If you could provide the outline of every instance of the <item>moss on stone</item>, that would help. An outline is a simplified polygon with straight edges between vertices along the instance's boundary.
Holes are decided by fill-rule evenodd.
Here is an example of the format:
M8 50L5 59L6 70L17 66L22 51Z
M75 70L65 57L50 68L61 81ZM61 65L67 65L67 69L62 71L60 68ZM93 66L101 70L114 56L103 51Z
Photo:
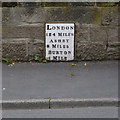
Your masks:
M117 13L118 15L118 7L113 7L111 8L107 7L103 8L105 7L101 8L101 14L107 13L108 14L113 14Z
M96 7L94 7L95 15L94 20L94 24L101 24L101 9L100 9Z
M107 7L118 6L118 3L116 2L99 2L97 3L96 3L98 7Z

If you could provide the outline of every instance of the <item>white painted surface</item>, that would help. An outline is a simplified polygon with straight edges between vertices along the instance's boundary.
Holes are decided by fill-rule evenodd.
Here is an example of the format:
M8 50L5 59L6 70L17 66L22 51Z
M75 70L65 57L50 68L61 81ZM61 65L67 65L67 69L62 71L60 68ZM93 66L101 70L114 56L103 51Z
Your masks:
M46 46L46 59L57 61L63 61L74 60L74 23L46 23L45 42L46 40L45 48Z

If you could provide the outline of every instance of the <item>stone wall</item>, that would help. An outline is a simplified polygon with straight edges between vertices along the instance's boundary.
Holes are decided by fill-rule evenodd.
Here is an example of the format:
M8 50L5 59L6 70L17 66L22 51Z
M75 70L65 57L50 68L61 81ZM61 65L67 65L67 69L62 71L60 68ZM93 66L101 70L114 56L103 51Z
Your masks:
M44 52L45 48L44 47L44 38L45 40L44 31L44 26L46 22L74 22L75 24L75 60L109 60L120 59L120 41L118 40L119 36L118 32L120 27L119 16L120 11L119 10L119 4L117 3L13 3L3 3L2 12L2 20L3 18L2 25L2 54L4 58L11 59L17 61L29 61L34 60L34 59L36 55L42 57L40 58L45 58Z

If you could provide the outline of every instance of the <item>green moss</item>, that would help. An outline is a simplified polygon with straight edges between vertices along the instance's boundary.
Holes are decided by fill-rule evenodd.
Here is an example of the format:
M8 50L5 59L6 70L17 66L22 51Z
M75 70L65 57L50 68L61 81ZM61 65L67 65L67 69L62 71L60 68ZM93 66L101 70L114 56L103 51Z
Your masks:
M113 7L111 8L101 8L101 14L104 14L104 12L108 14L116 14L117 13L118 15L118 8L117 7Z
M101 24L101 15L107 14L110 15L114 14L118 14L118 8L116 7L105 7L97 8L99 7L94 7L95 14L94 17L94 23L92 24Z
M95 7L94 8L95 13L94 18L94 24L101 24L101 12L99 8Z
M96 3L98 7L107 7L118 6L118 3L114 2L99 2L97 3Z

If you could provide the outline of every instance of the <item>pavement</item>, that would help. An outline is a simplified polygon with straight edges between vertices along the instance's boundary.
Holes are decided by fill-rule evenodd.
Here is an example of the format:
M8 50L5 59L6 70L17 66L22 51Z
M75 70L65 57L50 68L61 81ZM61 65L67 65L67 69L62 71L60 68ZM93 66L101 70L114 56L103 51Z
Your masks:
M15 108L12 106L17 106L18 103L18 105L17 110L22 104L26 108L34 108L35 106L44 109L48 109L49 104L53 107L52 108L58 109L59 107L64 108L76 107L80 107L101 106L115 106L113 107L117 106L118 99L118 61L114 61L94 62L87 62L83 61L81 62L65 62L43 63L18 63L12 66L8 66L4 64L2 66L2 83L3 93L2 91L3 97L3 107L7 108ZM49 98L53 99L49 102Z
M64 118L69 118L71 119L69 120L75 120L71 118L92 118L92 119L93 120L94 120L93 118L110 118L108 119L113 118L118 118L118 108L114 107L90 107L88 108L76 108L72 109L72 108L67 109L69 108L63 109L34 109L36 110L31 109L23 110L25 109L21 110L22 109L18 110L3 110L3 114L2 117L4 118L22 118L21 120L24 118L38 118L41 120L46 120L44 119L40 119L41 118L50 118L50 120L56 120L53 118L63 118L62 120L64 120ZM119 119L115 119L113 120L117 120ZM60 119L55 119L58 120ZM76 119L79 120L81 119ZM6 119L8 120L10 119Z

